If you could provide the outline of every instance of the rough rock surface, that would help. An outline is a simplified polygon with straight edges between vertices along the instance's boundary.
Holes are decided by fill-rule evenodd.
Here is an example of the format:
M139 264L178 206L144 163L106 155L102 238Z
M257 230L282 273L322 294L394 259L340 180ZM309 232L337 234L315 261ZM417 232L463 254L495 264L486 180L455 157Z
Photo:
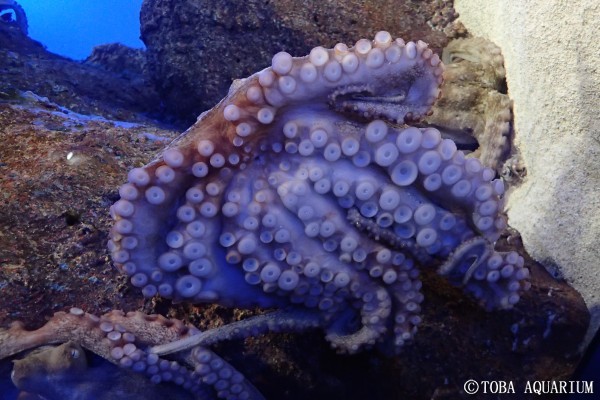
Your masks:
M41 44L28 38L15 25L0 23L0 97L4 99L16 96L18 92L30 90L74 111L89 114L100 115L110 119L132 121L147 121L149 116L157 115L160 108L160 101L156 91L138 74L123 75L96 65L84 64L47 52Z
M116 309L157 312L187 320L204 329L246 317L252 313L213 306L201 308L174 304L164 300L144 300L110 264L106 244L109 222L108 208L117 198L117 188L132 167L141 166L178 134L147 124L127 124L78 114L64 108L77 100L80 111L97 109L110 112L111 105L84 97L54 98L55 104L32 93L21 93L15 90L13 97L0 99L0 306L0 326L5 327L12 321L21 320L30 328L38 327L54 312L76 306L97 314ZM297 335L269 335L217 345L215 350L245 374L267 398L314 399L346 398L351 399L446 399L469 398L461 389L467 379L511 379L521 391L526 380L568 379L579 359L573 355L587 327L588 315L579 294L563 282L556 281L528 256L525 264L531 271L532 287L514 310L488 313L432 272L424 274L423 323L415 340L397 357L389 358L374 350L349 357L335 354L320 332ZM61 76L59 70L30 69L27 81L15 70L3 78L13 87L34 86L45 79L51 81ZM502 250L515 250L525 255L517 236L502 239ZM94 85L95 75L74 75L73 87ZM0 386L7 384L12 363L0 362ZM69 69L86 71L88 67L67 60L61 60ZM26 57L14 46L15 58ZM49 57L40 47L38 57ZM135 121L137 113L127 110Z
M95 65L122 76L134 79L147 79L146 53L145 50L132 48L119 43L112 43L110 44L105 44L93 47L91 55L85 61L86 64Z
M200 112L209 109L224 97L233 79L243 78L269 65L274 54L283 50L300 57L318 45L332 48L337 42L354 43L358 38L373 37L377 31L386 30L394 37L401 37L407 41L420 39L428 43L435 50L440 50L448 41L447 35L438 30L451 26L454 16L450 2L433 0L423 2L378 0L366 2L362 0L340 2L304 1L300 0L227 2L215 0L146 0L143 4L140 18L142 39L147 47L149 68L159 91L164 99L167 110L183 121L185 127L193 123Z
M597 116L598 108L600 49L594 26L600 18L600 5L595 0L581 0L567 3L542 0L524 3L488 2L457 0L456 6L463 22L473 34L488 38L500 46L504 55L509 95L514 101L515 144L520 151L528 174L524 183L510 194L508 205L509 223L521 233L527 251L553 273L562 276L582 294L592 314L592 323L587 337L588 342L600 326L600 200L600 121Z

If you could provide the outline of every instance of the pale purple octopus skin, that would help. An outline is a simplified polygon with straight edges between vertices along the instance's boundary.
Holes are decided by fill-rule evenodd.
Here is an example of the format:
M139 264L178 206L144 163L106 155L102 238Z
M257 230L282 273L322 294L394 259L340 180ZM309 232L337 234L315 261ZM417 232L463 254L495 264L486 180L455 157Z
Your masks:
M412 338L420 321L421 295L418 266L440 266L438 271L489 308L510 309L530 286L523 258L514 252L498 253L492 247L507 225L503 210L504 183L476 159L466 159L452 140L442 138L436 129L405 126L425 116L438 96L444 67L425 43L393 40L388 32L378 32L373 41L360 39L352 49L341 43L330 49L315 47L307 57L294 58L284 51L273 56L272 66L233 84L226 98L200 118L149 165L131 170L111 211L115 221L109 246L115 264L146 297L157 296L194 303L206 302L238 307L261 307L307 311L317 315L331 345L341 351L353 352L391 339L396 349ZM358 317L359 326L349 327L351 317Z

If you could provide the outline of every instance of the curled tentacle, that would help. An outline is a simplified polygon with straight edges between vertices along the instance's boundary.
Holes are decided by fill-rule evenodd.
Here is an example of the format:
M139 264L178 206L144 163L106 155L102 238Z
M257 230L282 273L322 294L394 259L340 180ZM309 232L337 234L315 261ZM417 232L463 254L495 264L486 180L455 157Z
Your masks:
M505 309L510 308L520 300L519 292L528 289L530 285L527 280L530 271L524 267L524 259L515 252L502 253L494 251L493 246L483 238L476 238L462 244L455 250L444 264L439 267L438 272L449 279L453 284L461 286L484 304L488 308L498 308Z
M309 55L297 59L283 52L274 56L270 67L234 84L227 96L147 166L132 170L120 190L121 198L111 209L115 222L109 246L114 262L148 298L157 294L178 301L219 303L224 305L306 309L318 313L329 339L340 348L351 352L392 336L399 347L412 337L420 320L418 313L422 298L416 267L436 264L460 248L461 244L479 236L493 244L507 225L502 213L504 185L476 159L467 159L451 140L442 138L436 128L421 129L402 125L425 116L438 96L444 67L426 44L393 40L388 32L379 32L373 41L360 40L352 48L339 43L334 49L314 48ZM349 332L333 328L351 314L362 324ZM486 292L490 302L504 303L502 292ZM469 285L469 290L476 293L478 285Z
M186 325L178 320L171 320L158 315L147 315L140 312L125 313L114 311L99 317L85 312L77 308L72 308L69 313L59 312L41 328L33 331L24 330L18 323L7 330L0 330L0 359L13 355L25 350L48 344L62 343L72 341L117 365L148 376L152 382L172 382L181 386L201 399L215 398L230 398L263 399L262 395L238 372L234 368L208 349L200 348L195 353L176 360L167 360L147 351L147 347L170 342L199 333L197 329ZM214 380L215 374L220 378Z

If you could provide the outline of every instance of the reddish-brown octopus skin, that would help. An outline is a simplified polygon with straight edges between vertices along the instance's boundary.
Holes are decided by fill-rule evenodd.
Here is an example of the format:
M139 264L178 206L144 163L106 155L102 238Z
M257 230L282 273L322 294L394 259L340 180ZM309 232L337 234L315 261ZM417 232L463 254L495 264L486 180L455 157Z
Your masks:
M132 376L146 376L141 382L167 383L179 386L197 400L205 400L217 398L263 399L262 395L234 368L210 350L199 346L192 351L176 355L174 359L168 360L148 351L151 346L177 341L199 333L197 329L175 319L168 319L159 315L147 315L140 312L130 312L112 311L99 317L73 307L68 313L58 312L47 323L37 330L28 331L19 323L15 323L7 330L0 330L0 360L30 349L50 344L71 343L63 348L76 349L80 346L109 361L132 372ZM18 386L33 392L44 379L69 381L65 373L73 370L79 374L88 367L82 358L68 359L69 354L63 354L60 347L53 352L49 352L33 370L25 367L28 362L17 362L14 377ZM78 394L76 390L58 387L51 393ZM81 384L92 390L86 380L73 379L73 385ZM54 362L48 362L48 355L55 355ZM45 374L34 369L45 369ZM83 388L81 394L88 393Z
M168 398L175 398L183 400L193 400L194 396L182 388L175 385L148 385L147 378L140 374L120 368L108 362L99 362L95 360L93 364L88 360L91 356L86 354L85 350L75 342L70 341L56 347L47 346L28 354L23 358L15 360L11 378L15 386L20 390L19 399L28 398L38 400L106 400L130 398L153 400Z

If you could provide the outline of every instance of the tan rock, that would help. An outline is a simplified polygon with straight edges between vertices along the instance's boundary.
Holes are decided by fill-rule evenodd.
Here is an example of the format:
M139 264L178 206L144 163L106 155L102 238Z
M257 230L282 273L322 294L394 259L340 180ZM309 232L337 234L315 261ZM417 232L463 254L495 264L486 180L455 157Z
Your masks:
M522 155L528 173L524 183L513 191L507 204L509 223L521 233L527 251L553 273L561 275L582 294L593 317L584 347L600 326L600 122L598 115L600 84L600 44L597 39L597 22L600 18L600 4L595 0L581 0L566 2L539 0L524 2L490 2L471 0L456 0L455 6L463 23L472 34L490 39L501 47L504 55L509 94L514 102L515 143Z

